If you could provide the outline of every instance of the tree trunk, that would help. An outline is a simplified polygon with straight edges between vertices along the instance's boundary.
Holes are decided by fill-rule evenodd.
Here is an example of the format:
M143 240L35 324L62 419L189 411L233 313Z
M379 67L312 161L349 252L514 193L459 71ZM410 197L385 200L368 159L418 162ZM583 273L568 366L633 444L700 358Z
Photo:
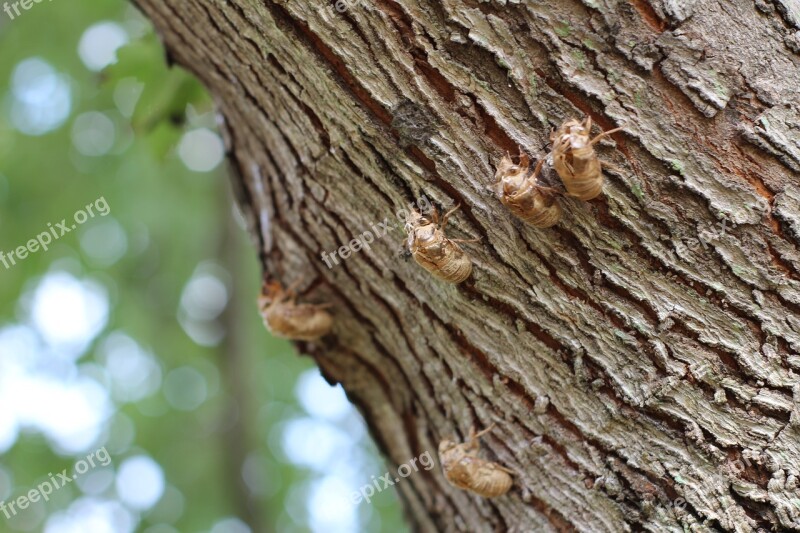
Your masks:
M297 344L359 407L390 464L397 466L436 448L443 438L467 439L471 427L498 426L483 439L482 455L517 472L509 494L490 501L452 487L439 469L415 473L396 485L414 528L421 531L764 531L800 529L800 184L800 10L795 0L352 0L327 3L315 0L136 0L161 33L170 57L196 74L216 97L238 185L267 277L287 285L302 277L302 302L333 302L334 332L319 342ZM552 229L536 229L515 218L487 189L501 155L523 148L539 159L548 152L550 129L587 114L604 130L625 124L625 129L597 145L601 157L615 165L607 171L604 194L591 202L562 198L564 218ZM449 237L482 241L462 246L475 263L472 277L461 285L443 284L399 252L405 239L394 214L422 195L443 209L462 204L448 226ZM329 269L322 258L388 218L393 228L387 235ZM560 188L560 181L545 164L544 182Z

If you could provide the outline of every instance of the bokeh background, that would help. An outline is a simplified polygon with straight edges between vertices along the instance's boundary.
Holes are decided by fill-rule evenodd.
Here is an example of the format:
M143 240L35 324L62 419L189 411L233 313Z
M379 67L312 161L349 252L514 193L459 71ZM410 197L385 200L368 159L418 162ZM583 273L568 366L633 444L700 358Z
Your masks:
M49 0L15 15L0 10L0 249L8 253L90 204L104 200L110 212L96 215L50 245L7 269L0 263L0 501L10 502L92 453L104 448L112 459L108 466L100 465L9 519L0 513L0 531L44 531L48 533L298 532L405 531L394 490L388 488L369 503L352 504L351 493L387 471L366 433L364 424L339 387L329 387L309 359L298 357L288 344L268 336L255 307L261 273L241 216L231 203L224 154L211 101L202 87L184 70L167 67L164 52L148 21L123 0Z

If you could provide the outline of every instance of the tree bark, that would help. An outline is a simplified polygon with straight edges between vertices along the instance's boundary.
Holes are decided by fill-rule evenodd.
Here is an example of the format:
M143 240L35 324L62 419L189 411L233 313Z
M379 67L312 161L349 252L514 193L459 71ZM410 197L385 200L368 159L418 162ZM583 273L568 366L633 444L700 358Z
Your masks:
M466 439L470 428L498 427L483 439L483 455L517 472L511 493L490 501L449 486L440 470L416 472L396 485L414 528L421 531L757 531L800 529L800 166L800 10L795 0L380 0L340 2L342 13L317 0L136 0L161 33L170 57L196 74L216 97L243 205L268 278L288 284L303 277L302 302L333 302L334 332L317 343L297 343L301 351L313 356L330 382L343 384L392 466L436 449L442 438ZM586 115L605 130L624 124L626 129L598 145L601 157L617 167L607 171L604 195L588 203L563 198L564 217L555 228L540 230L516 220L487 189L501 155L523 148L537 158L547 154L550 131L567 119ZM449 225L449 237L483 239L463 246L475 263L472 277L461 286L442 283L398 253L404 238L394 214L422 195L445 209L462 204ZM396 229L329 269L321 258L388 217ZM545 182L560 186L553 172L545 171Z

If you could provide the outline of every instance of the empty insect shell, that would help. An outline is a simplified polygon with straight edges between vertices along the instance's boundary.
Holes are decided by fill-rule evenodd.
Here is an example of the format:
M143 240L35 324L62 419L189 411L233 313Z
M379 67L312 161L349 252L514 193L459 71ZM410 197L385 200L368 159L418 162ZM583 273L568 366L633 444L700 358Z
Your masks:
M276 337L293 340L315 340L330 332L333 320L331 315L325 310L331 304L297 304L295 291L297 284L284 291L279 283L269 283L264 286L259 301L259 307L266 327Z
M471 260L457 243L473 241L450 240L445 235L444 230L448 217L460 206L456 207L444 215L440 225L438 217L438 212L434 207L431 220L413 209L407 218L405 227L408 234L407 247L415 261L426 270L439 279L452 283L461 283L470 276L472 269Z
M521 153L519 166L514 164L508 154L502 158L496 172L493 190L502 203L517 217L539 228L546 228L555 225L561 217L562 211L556 199L557 192L552 189L540 186L537 178L544 160L539 161L532 175L529 175L529 160L526 154Z
M602 193L603 184L602 165L594 149L594 144L604 137L622 129L621 127L601 133L593 139L589 139L592 124L591 117L587 116L583 123L573 119L566 122L550 137L553 142L553 165L564 184L568 194L584 201L593 199Z
M457 444L449 440L443 440L439 445L439 457L446 479L453 485L461 489L470 491L483 497L490 498L501 496L507 493L513 484L512 471L494 462L476 457L479 447L478 440L481 436L492 430L494 425L476 434L472 429L468 443Z

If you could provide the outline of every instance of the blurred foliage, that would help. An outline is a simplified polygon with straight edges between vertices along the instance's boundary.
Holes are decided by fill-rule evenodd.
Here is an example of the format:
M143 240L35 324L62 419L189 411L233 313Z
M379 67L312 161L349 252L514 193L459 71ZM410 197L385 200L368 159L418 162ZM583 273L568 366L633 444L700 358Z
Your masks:
M138 531L208 531L220 518L241 515L244 504L236 487L243 473L230 470L244 461L230 445L237 439L259 469L250 473L250 505L257 510L264 531L311 531L305 505L312 481L322 474L292 463L282 449L284 425L308 415L297 400L297 376L314 366L310 360L296 356L289 345L266 334L254 306L261 275L252 245L241 224L233 223L223 164L208 172L191 172L177 152L186 132L215 126L210 97L186 71L167 67L163 50L147 22L126 2L107 0L38 3L12 20L0 11L0 93L4 99L0 120L0 250L11 251L102 196L111 208L108 217L95 218L9 269L0 266L0 328L31 321L25 301L45 274L58 270L98 282L107 290L110 310L107 324L78 361L82 373L101 365L100 346L110 332L122 331L156 356L163 377L175 368L192 367L202 374L208 386L208 399L194 410L176 410L160 391L138 402L116 402L101 439L88 452L108 443L115 467L126 457L145 453L162 467L167 484L183 496L183 507L165 500L139 515ZM37 137L20 132L11 118L16 109L11 78L22 61L36 57L50 65L69 86L70 110L64 122ZM183 295L199 264L218 267L231 298L226 312L211 321L229 336L218 343L196 343L179 321ZM52 443L31 428L22 432L0 463L14 483L5 493L0 475L0 499L11 499L45 479L47 473L69 468L86 452L67 457L52 450ZM109 20L124 29L131 42L117 51L118 62L97 73L86 67L77 50L87 27ZM113 123L113 144L101 155L87 155L76 140L79 116L99 112ZM362 530L404 531L393 490L358 508ZM91 230L113 219L123 229L124 253L114 261L98 261L83 244ZM45 515L28 512L28 519L8 522L0 514L0 530L42 530L47 517L82 495L75 483L58 492L48 504L36 504ZM352 446L365 457L361 484L384 472L367 437ZM120 433L132 423L133 443L111 450ZM113 483L102 497L115 498ZM124 102L136 101L132 110Z

